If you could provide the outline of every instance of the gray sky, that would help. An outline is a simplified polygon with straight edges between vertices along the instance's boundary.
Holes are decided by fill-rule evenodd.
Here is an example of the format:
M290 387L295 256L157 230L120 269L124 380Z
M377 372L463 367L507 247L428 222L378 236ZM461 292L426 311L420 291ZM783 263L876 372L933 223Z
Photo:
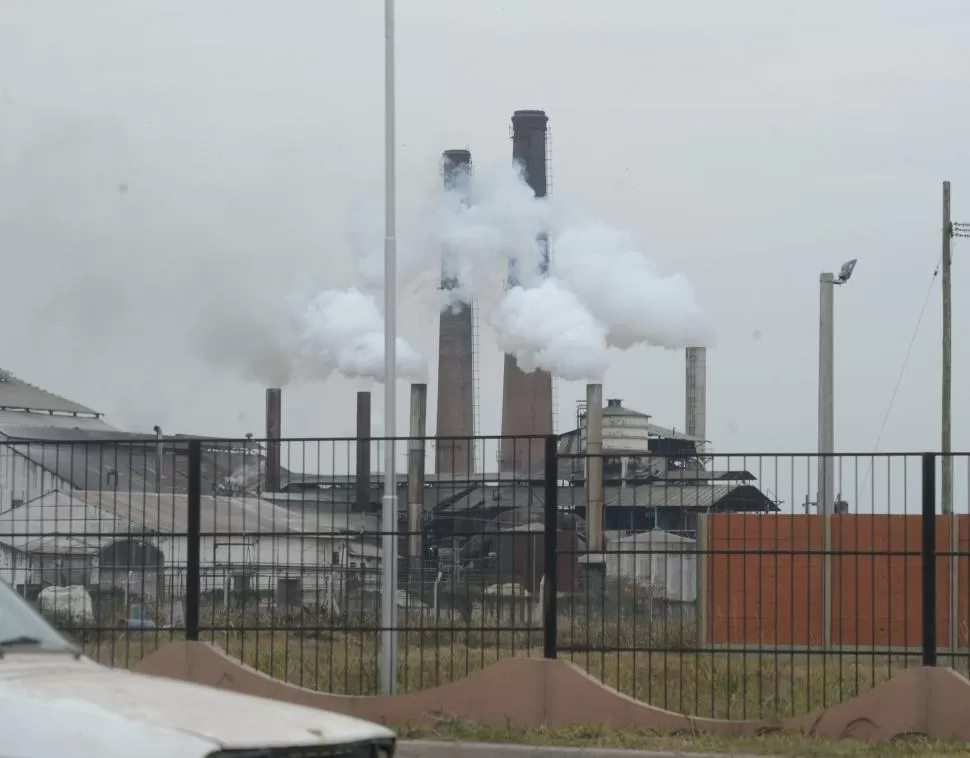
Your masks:
M940 250L940 182L953 181L954 219L970 221L970 65L970 7L965 1L649 2L642 0L407 0L398 4L400 234L410 235L433 187L441 150L469 146L477 165L494 165L510 156L509 117L516 108L543 108L550 115L553 193L612 225L633 231L663 271L686 273L719 333L709 357L708 431L717 452L803 451L816 446L818 274L856 256L861 260L850 285L837 291L837 450L872 450ZM262 432L263 387L200 358L197 335L217 321L248 323L266 293L284 289L304 271L343 286L354 277L348 237L356 214L380 202L383 176L382 2L302 1L4 0L0 14L0 238L5 326L0 337L0 365L37 384L102 410L114 424L228 436ZM939 291L936 287L879 449L919 450L939 447ZM643 348L615 355L603 391L671 426L684 426L683 354ZM285 435L334 436L352 432L354 381L336 379L285 393ZM954 448L970 449L968 318L969 244L957 245L954 278ZM409 290L400 295L401 332L434 363L437 314ZM481 355L482 424L484 433L498 433L502 359L487 333ZM560 429L571 423L583 385L559 383ZM405 424L407 387L401 384L399 424Z

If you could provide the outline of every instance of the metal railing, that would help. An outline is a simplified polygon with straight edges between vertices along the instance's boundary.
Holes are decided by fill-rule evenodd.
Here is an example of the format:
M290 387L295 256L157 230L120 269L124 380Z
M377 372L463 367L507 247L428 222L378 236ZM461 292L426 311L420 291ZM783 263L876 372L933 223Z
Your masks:
M455 446L519 470L482 473L471 459L455 473L423 474L423 487L408 489L408 473L398 476L399 518L393 525L380 524L381 472L355 471L358 459L380 461L386 440L369 440L377 454L360 457L354 439L280 440L278 459L264 440L141 439L7 440L0 443L0 576L82 644L91 658L126 667L170 641L204 640L270 675L302 686L341 693L376 694L383 536L391 532L397 545L398 691L441 685L511 655L569 659L623 693L665 708L706 716L749 718L805 712L862 693L908 666L941 664L967 672L970 661L969 456L953 456L956 514L938 514L937 454L835 456L825 468L811 455L692 456L682 447L600 455L604 491L592 499L585 490L590 457L570 452L566 438L541 438L478 438ZM833 471L837 481L834 513L819 514L814 505L819 470ZM600 519L602 545L591 547L590 519ZM420 440L429 454L450 440ZM404 460L410 440L394 441ZM267 471L267 460L279 460L280 472Z

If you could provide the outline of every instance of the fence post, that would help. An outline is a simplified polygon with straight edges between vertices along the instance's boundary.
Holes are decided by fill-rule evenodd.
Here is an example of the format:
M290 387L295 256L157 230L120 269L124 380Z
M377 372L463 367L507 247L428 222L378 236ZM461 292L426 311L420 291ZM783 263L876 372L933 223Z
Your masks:
M188 452L188 505L186 571L185 594L185 620L187 640L195 641L199 640L199 628L201 585L200 567L201 549L201 497L202 459L201 440L190 440Z
M558 436L549 434L545 439L544 504L544 573L543 604L544 658L554 660L557 656L557 595L558 591L557 568L558 524Z
M922 460L922 593L923 666L937 666L937 602L936 563L937 559L936 542L936 453L923 453Z

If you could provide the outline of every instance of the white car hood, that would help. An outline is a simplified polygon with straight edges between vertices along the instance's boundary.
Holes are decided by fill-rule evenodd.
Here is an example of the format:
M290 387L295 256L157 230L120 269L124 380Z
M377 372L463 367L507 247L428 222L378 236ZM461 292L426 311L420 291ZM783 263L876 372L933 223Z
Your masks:
M218 749L244 749L294 745L329 745L395 737L390 730L369 722L324 711L163 678L135 674L127 671L105 668L87 659L37 653L8 654L0 662L0 756L30 757L68 754L75 758L106 756L202 756Z

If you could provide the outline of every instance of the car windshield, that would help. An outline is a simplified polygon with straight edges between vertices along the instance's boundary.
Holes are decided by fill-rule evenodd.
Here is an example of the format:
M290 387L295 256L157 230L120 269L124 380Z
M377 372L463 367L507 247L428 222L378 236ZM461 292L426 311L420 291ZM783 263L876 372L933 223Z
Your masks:
M47 648L53 647L73 649L72 645L51 626L28 602L21 597L4 581L0 579L0 656L5 645L14 646L38 645Z

